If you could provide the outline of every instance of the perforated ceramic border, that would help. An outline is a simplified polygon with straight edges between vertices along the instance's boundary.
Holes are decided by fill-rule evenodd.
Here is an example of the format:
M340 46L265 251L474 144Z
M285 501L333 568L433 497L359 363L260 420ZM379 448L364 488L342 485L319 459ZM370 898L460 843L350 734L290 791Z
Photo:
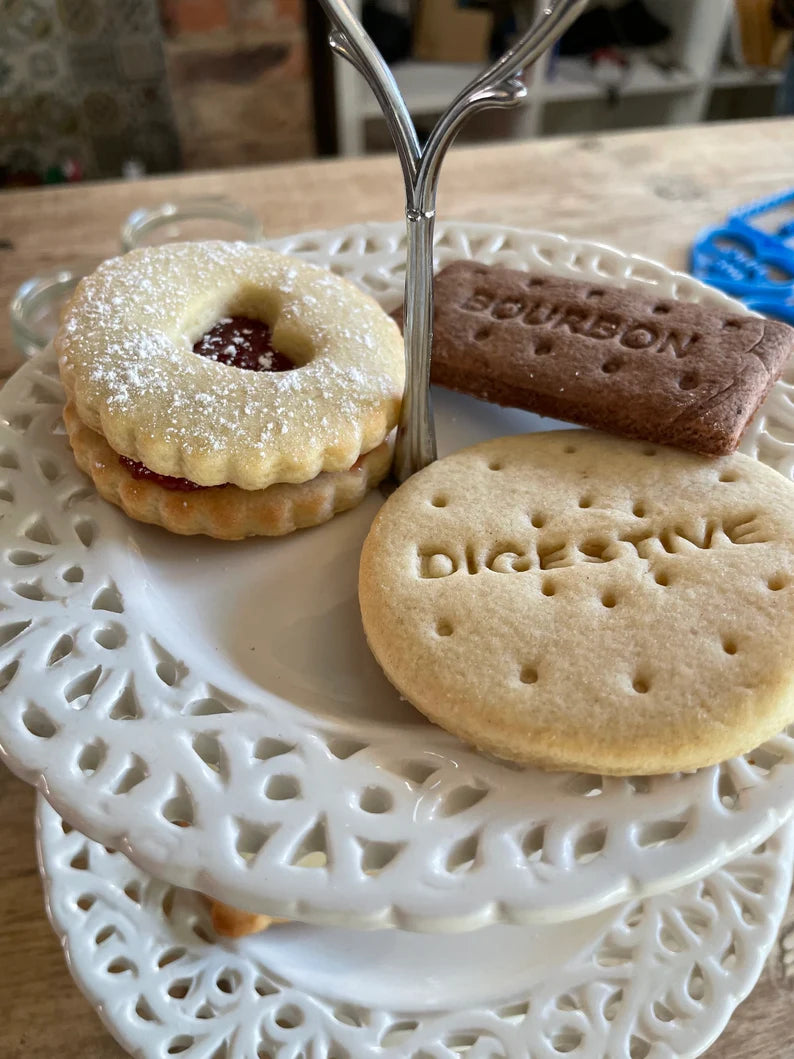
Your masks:
M749 755L694 774L626 779L560 774L511 767L470 751L440 729L364 721L332 722L301 711L263 691L258 701L236 699L217 679L218 673L186 635L168 650L145 626L138 585L112 580L108 571L123 569L130 548L129 521L99 499L72 462L60 420L61 391L51 354L44 354L21 369L0 394L0 511L2 518L0 565L0 744L5 760L78 828L109 847L122 849L145 870L176 885L202 890L241 907L330 924L458 931L500 922L541 922L585 915L629 897L657 892L691 881L763 841L794 810L794 737L784 733ZM463 256L620 283L739 310L731 300L659 265L594 244L488 226L449 224L438 228L438 264ZM399 301L405 254L402 227L374 225L284 239L275 246L332 266L376 293L388 307ZM792 476L794 445L794 391L790 372L772 393L744 446ZM318 557L334 526L314 530Z
M790 823L755 850L703 880L675 892L617 907L565 965L553 967L537 984L493 998L486 961L478 960L479 935L470 939L472 976L492 998L489 1002L420 1011L423 976L443 975L446 955L438 955L433 937L415 939L410 966L388 968L401 981L389 1011L362 1006L360 976L370 975L377 962L367 947L373 935L346 932L352 958L334 997L312 994L278 964L278 945L264 946L254 938L232 941L214 936L206 901L146 876L119 853L112 853L68 828L41 798L38 803L39 855L51 923L63 942L72 975L118 1041L130 1051L154 1059L180 1054L187 1059L352 1059L374 1054L387 1059L553 1059L572 1051L581 1059L686 1059L700 1054L719 1034L737 1004L755 984L779 927L790 888L794 829ZM320 940L306 932L300 937L306 960L329 960ZM514 944L527 944L516 928Z

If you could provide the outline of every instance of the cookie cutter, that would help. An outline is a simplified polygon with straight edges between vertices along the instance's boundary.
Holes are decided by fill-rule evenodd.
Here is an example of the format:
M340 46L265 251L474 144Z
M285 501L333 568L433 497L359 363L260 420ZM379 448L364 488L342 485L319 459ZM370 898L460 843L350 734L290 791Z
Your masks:
M391 70L345 0L320 0L333 27L328 40L333 51L346 60L364 77L377 98L400 160L405 185L407 237L404 328L406 383L396 440L394 474L400 483L436 459L437 453L430 389L433 310L433 235L437 188L443 157L467 117L485 108L515 106L525 99L528 91L520 76L548 49L587 6L588 0L546 0L532 26L501 57L475 77L457 95L439 119L423 147Z
M722 225L707 228L699 233L691 249L690 271L693 275L742 300L748 308L790 323L794 322L794 220L789 219L794 202L794 189L788 189L739 207L730 213ZM767 214L773 214L787 208L790 214L770 232L751 222Z
M690 269L693 275L740 299L756 295L771 298L786 299L794 294L794 253L781 242L763 236L750 227L739 227L732 221L724 225L705 229L698 236L692 247Z
M785 190L740 206L729 215L729 222L736 228L750 231L763 240L774 245L784 244L794 252L794 220L790 219L790 210L787 219L778 224L771 233L751 223L753 220L786 208L794 208L794 187Z
M794 326L794 303L774 297L751 296L742 300L748 309L766 316Z

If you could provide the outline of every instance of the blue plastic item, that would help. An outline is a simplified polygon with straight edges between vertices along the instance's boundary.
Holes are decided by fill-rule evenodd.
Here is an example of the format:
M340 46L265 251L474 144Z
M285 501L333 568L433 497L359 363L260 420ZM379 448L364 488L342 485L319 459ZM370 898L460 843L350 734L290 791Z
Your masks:
M764 215L788 206L794 211L794 189L789 189L737 208L729 215L724 224L702 230L692 246L690 268L693 275L732 296L739 298L748 309L794 326L794 218L782 221L773 231L767 231L751 223Z
M791 206L794 212L794 189L790 189L750 203L735 210L728 216L728 223L740 230L748 229L762 240L766 241L773 248L783 242L794 252L794 217L782 223L772 232L768 232L751 224L751 220L787 206Z
M707 229L701 232L693 245L691 255L691 271L693 275L740 299L753 296L784 299L794 296L794 251L781 240L767 235L740 222Z
M763 315L794 326L794 304L775 298L751 297L743 300L746 307Z

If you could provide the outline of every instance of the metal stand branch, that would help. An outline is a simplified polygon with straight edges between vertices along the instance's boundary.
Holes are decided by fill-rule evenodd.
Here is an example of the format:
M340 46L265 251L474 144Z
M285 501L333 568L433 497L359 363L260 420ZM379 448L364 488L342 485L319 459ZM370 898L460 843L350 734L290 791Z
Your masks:
M549 48L586 6L588 0L546 0L539 17L522 38L499 59L478 75L462 90L439 119L423 150L420 146L415 127L391 71L345 0L321 0L333 27L329 40L332 49L352 64L362 74L376 95L396 148L402 167L406 197L407 245L404 324L406 384L397 436L394 473L400 483L436 459L436 442L429 388L433 313L433 235L437 187L443 156L465 120L475 112L490 107L510 107L522 102L528 91L518 76Z

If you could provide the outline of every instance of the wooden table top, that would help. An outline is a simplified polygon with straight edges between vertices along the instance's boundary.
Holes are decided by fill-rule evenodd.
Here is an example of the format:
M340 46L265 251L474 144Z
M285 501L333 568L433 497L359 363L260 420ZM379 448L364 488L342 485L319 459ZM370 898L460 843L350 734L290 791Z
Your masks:
M445 162L439 198L440 216L541 228L601 240L685 269L689 244L701 227L719 222L734 206L794 185L794 120L785 119L516 143L454 151ZM133 208L174 198L222 193L247 205L261 218L267 233L275 235L364 221L398 220L402 214L401 178L395 157L378 157L186 175L138 181L0 192L0 304L6 304L21 280L63 263L108 256L117 251L119 226ZM34 853L32 791L0 768L0 1011L0 1058L11 1059L120 1059L124 1053L111 1039L69 978L58 946L45 919ZM707 1056L711 1059L792 1059L794 1055L794 968L783 959L794 937L794 906L761 980ZM5 318L0 325L0 374L17 364Z

